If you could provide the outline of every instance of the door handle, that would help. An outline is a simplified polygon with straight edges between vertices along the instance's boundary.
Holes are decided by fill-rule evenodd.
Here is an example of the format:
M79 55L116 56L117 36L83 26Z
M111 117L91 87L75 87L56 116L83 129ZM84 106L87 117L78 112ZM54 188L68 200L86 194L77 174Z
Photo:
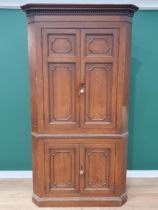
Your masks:
M86 84L82 83L80 85L79 91L79 95L86 93L85 92L85 85Z
M80 175L83 176L84 174L84 170L82 168L80 171Z

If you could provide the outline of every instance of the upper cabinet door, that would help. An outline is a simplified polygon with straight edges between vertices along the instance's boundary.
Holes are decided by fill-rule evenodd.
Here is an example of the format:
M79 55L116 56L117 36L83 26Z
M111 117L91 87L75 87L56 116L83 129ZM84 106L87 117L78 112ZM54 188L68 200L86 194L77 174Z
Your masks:
M116 97L117 83L118 44L118 29L82 29L81 32L81 83L80 87L81 105L81 126L84 128L113 128L115 127L117 111L116 106L117 101Z
M44 118L45 128L49 129L54 128L70 128L79 126L79 98L77 93L76 95L76 90L79 86L80 68L80 31L73 29L43 29L42 32L43 58L44 97Z

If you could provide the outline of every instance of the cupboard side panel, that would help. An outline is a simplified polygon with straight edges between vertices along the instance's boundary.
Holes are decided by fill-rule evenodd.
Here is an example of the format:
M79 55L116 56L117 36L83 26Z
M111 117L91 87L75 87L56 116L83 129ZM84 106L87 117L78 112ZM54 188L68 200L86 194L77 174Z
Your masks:
M37 68L36 61L37 63L36 54L36 43L35 24L29 24L28 27L28 46L29 60L30 78L30 90L31 108L31 115L32 129L33 131L37 131L38 123L38 119L37 102L37 92L36 81L37 75L36 77L37 72Z
M116 156L115 173L115 194L118 196L123 195L126 191L126 177L127 161L127 136L117 141L116 146Z
M119 55L118 57L119 61L118 66L119 71L118 72L118 87L117 91L118 99L117 109L119 114L119 116L117 119L117 123L119 132L122 133L128 133L128 105L129 87L129 83L130 63L130 39L131 35L130 34L131 28L131 24L127 23L122 23L121 27L120 28L120 32L119 43L121 43L119 47Z
M126 46L125 61L125 72L124 81L123 104L124 109L123 110L123 130L124 132L128 131L128 110L129 96L130 92L129 94L130 80L130 67L131 51L131 32L132 34L131 28L131 24L127 23L126 22L125 27L126 38L125 42L126 40L126 44L125 48Z
M38 195L41 196L45 193L44 184L44 144L43 140L40 140L33 137L32 140L32 160L33 178L33 192Z

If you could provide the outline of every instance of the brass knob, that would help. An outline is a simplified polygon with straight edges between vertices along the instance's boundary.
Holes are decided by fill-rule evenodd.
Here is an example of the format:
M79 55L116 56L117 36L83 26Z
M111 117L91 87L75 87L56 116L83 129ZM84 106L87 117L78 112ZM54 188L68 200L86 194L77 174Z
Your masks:
M85 91L85 89L83 88L80 89L80 94L84 93Z
M79 95L86 93L85 92L85 88L84 83L81 83L80 86Z
M84 175L84 170L82 169L81 168L80 173L81 176Z

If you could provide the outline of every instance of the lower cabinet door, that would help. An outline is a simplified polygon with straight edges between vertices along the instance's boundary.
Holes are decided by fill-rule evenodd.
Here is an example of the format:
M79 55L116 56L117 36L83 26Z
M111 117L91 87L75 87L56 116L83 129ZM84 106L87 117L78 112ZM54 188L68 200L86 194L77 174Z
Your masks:
M50 144L46 144L45 147L45 187L46 193L51 194L61 194L59 195L69 194L77 192L79 192L79 145L77 144L56 144L52 143Z
M105 195L112 194L114 189L115 161L115 144L84 144L80 146L80 192L83 194L91 194L95 195L96 194Z

